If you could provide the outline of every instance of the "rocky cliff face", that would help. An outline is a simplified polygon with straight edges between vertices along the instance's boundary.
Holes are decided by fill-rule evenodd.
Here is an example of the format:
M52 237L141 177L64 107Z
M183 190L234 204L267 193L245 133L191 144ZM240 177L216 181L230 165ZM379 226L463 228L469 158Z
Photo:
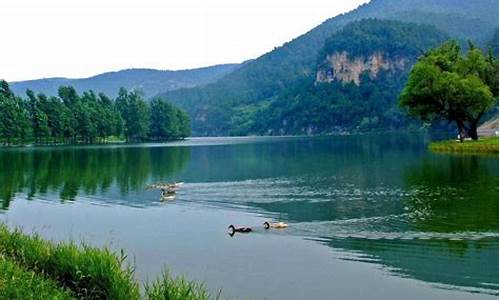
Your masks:
M350 58L347 52L343 51L344 52L338 52L328 55L323 63L318 69L316 76L316 82L327 83L335 81L341 81L345 83L352 82L359 86L360 82L360 77L362 73L367 72L372 79L376 78L378 74L381 70L393 72L402 71L406 69L410 64L410 60L404 57L390 58L386 58L382 52L376 52L366 57L360 57Z

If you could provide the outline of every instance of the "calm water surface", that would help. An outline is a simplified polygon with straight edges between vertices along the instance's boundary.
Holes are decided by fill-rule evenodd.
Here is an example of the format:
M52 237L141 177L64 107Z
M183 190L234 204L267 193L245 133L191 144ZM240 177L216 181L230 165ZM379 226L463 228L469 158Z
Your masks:
M204 282L215 294L220 288L226 297L244 299L495 299L498 295L498 157L468 156L428 153L425 137L402 135L388 137L380 135L313 138L218 138L194 139L168 144L145 144L124 146L0 149L0 219L12 226L21 226L28 232L35 231L52 240L73 240L125 249L136 266L138 279L152 279L167 266L171 272ZM146 184L174 180L186 182L174 200L165 204L159 201L159 191L145 189ZM229 224L252 226L256 232L230 237L225 231ZM283 220L291 226L284 230L265 231L261 225L266 220Z

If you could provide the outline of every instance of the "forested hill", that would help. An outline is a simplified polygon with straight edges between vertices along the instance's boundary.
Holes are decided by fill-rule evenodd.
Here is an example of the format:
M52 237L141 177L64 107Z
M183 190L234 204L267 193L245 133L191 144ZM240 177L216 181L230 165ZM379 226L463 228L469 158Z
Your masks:
M24 95L27 88L37 93L43 93L50 96L56 96L60 86L74 86L78 92L93 90L98 93L101 92L116 98L119 89L123 87L129 90L140 89L147 98L155 95L159 93L182 88L197 86L214 82L222 77L238 68L240 64L224 64L207 67L194 69L173 71L167 70L143 69L129 69L113 72L109 72L86 78L77 79L59 78L52 78L13 82L10 83L11 89L16 95Z
M254 106L253 110L248 107L237 115L246 122L231 124L233 128L239 128L237 134L260 134L277 135L300 134L323 134L345 132L409 128L412 124L398 107L396 100L405 83L410 69L422 52L441 44L448 39L448 35L432 26L415 24L389 20L363 19L348 24L341 30L328 39L319 53L316 74L297 82L293 86L264 105Z
M498 0L479 0L475 1L459 0L374 0L353 11L327 20L315 28L301 36L250 62L214 83L201 87L178 90L162 94L167 98L187 111L191 115L194 134L205 135L247 134L246 129L256 120L251 119L255 112L275 101L278 96L288 93L301 83L315 75L319 51L322 49L326 40L348 23L365 18L376 18L398 20L433 25L451 36L462 40L471 39L483 46L492 39L498 27Z

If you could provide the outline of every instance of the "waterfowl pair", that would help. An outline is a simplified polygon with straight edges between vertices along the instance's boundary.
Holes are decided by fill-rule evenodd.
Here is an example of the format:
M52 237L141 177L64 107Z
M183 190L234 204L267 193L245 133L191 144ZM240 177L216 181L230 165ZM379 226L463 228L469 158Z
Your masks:
M232 236L237 232L241 233L245 233L252 232L252 228L248 227L236 227L233 225L229 225L228 228L230 237L231 236ZM263 225L266 230L272 228L276 229L280 229L287 228L288 224L283 222L271 223L270 223L266 221Z

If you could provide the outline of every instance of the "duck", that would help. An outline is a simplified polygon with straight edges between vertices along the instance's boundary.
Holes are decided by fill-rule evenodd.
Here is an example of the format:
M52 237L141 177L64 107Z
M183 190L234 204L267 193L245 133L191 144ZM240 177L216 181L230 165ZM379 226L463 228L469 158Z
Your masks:
M280 229L287 228L288 226L288 224L283 222L272 223L266 222L263 223L265 229L275 228L276 229Z
M162 187L161 192L160 201L162 201L173 200L175 197L175 191L167 190L169 189L163 189Z
M243 233L247 233L252 231L252 228L248 227L236 227L233 225L229 225L228 228L230 237L231 236L232 236L237 232Z

